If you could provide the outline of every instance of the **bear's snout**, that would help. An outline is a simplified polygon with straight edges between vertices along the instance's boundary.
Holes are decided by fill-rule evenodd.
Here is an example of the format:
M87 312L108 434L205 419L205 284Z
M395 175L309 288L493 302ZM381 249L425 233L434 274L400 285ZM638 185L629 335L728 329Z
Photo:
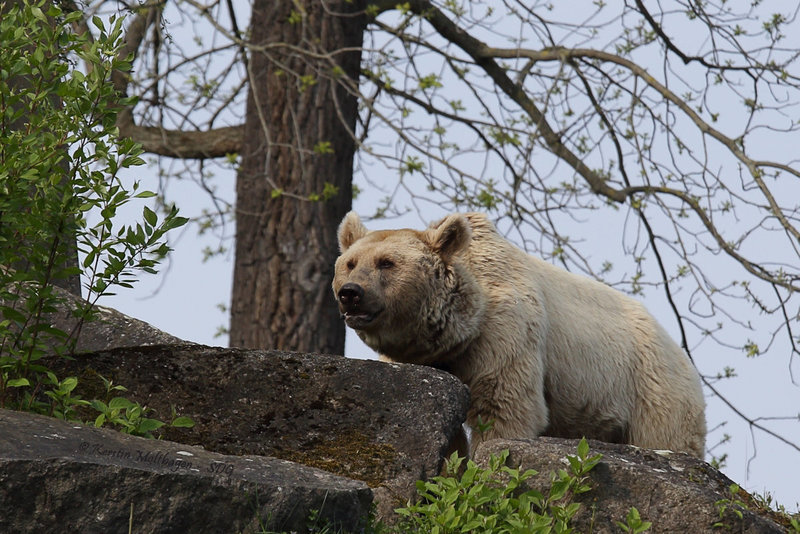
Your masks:
M358 309L364 296L364 288L358 284L349 282L343 285L338 292L338 299L343 311L347 312L350 311L354 311Z
M367 302L365 289L359 284L348 282L339 289L337 296L339 303L340 311L347 325L357 330L362 330L374 326L374 322L377 316L381 313L382 309L373 302Z

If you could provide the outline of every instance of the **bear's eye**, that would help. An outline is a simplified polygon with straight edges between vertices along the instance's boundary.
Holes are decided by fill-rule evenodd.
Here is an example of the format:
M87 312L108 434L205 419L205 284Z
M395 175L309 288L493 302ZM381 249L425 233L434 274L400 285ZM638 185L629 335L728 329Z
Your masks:
M383 258L378 260L377 264L377 268L382 270L385 269L389 269L395 266L395 264L392 260L385 258Z
M350 271L354 269L356 264L355 263L353 260L349 260L346 264L346 268Z

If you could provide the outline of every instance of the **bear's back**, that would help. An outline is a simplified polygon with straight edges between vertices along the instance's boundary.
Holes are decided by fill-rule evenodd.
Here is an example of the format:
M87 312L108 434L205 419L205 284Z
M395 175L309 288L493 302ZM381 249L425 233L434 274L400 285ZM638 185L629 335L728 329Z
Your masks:
M626 422L632 420L639 398L671 397L668 387L677 387L702 401L698 378L687 356L640 302L598 281L569 272L525 252L503 237L483 214L467 214L473 231L471 244L461 257L487 296L486 325L482 328L483 346L502 346L505 339L516 338L520 332L530 331L537 338L526 341L528 346L537 348L539 354L531 357L542 358L544 373L544 394L550 410L549 425L544 434L562 437L578 437L585 435L612 442L630 442L629 429ZM526 363L510 361L503 364L512 367Z

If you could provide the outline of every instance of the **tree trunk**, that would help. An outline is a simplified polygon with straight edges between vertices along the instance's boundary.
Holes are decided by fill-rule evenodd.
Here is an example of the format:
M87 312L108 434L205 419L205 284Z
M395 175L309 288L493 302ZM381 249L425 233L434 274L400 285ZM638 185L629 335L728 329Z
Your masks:
M358 111L356 98L345 90L337 79L358 80L362 39L367 19L362 15L363 1L255 0L252 15L252 43L249 65L250 83L240 168L237 179L236 248L231 313L230 346L335 353L344 353L344 331L330 286L335 258L338 253L336 231L339 221L351 207L355 125Z

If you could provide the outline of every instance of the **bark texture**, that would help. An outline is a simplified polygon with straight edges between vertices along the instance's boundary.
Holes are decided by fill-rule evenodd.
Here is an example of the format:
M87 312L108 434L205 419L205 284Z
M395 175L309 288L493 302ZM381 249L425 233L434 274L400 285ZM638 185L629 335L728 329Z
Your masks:
M353 133L357 116L357 98L345 89L344 81L358 79L362 38L366 22L362 2L337 2L254 0L252 20L252 48L248 67L250 80L241 165L237 181L237 225L230 337L230 346L338 353L344 352L344 326L338 316L330 286L337 249L336 227L351 205L354 143ZM337 193L325 199L324 191Z

